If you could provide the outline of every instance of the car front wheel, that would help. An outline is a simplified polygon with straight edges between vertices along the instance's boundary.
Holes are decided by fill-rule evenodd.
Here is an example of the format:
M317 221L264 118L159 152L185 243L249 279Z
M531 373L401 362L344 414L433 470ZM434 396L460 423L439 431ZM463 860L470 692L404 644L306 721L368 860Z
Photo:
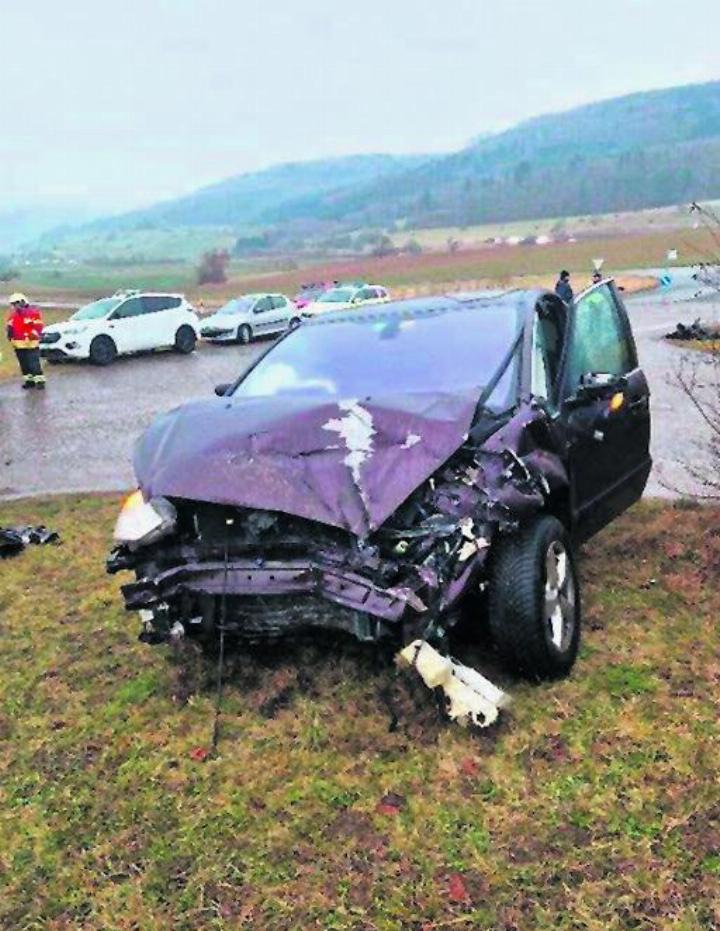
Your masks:
M92 364L100 366L106 366L112 363L115 359L117 355L117 348L112 338L106 335L98 335L92 341L89 351L89 358Z
M252 331L249 325L245 324L239 327L237 335L238 342L245 345L250 343L252 339Z
M183 325L178 330L175 336L174 345L175 351L182 354L188 354L194 351L196 346L197 338L193 328L187 325Z
M290 319L288 325L288 329L292 330L296 328L300 325L301 321L299 317L294 317Z
M575 661L579 647L581 614L579 586L571 544L564 526L554 517L545 514L528 522L515 534L496 538L489 580L489 620L491 634L504 665L510 670L532 680L555 679L568 675Z

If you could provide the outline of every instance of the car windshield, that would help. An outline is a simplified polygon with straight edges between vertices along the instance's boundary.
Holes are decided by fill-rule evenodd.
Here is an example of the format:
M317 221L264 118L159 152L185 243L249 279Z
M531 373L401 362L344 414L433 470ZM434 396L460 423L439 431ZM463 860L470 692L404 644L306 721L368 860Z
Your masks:
M355 294L355 288L336 288L327 291L318 297L318 302L327 303L337 303L350 302Z
M522 325L521 316L513 304L495 304L476 307L463 307L416 317L395 313L375 314L318 325L300 326L292 335L278 343L235 388L234 397L289 396L293 394L315 394L341 398L364 397L392 393L481 391L498 371ZM517 365L517 353L488 399L487 407L503 411L514 402Z
M216 312L220 315L234 315L251 309L257 298L247 296L239 298L232 299Z
M122 301L122 299L116 298L104 298L84 306L69 318L74 321L83 320L90 320L103 318L110 314Z

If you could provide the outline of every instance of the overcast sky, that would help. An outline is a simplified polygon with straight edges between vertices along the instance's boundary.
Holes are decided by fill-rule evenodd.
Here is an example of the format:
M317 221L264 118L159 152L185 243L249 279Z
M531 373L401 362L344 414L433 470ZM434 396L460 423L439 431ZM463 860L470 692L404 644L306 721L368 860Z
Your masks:
M632 91L720 78L720 0L352 0L36 0L3 0L0 78L0 203L70 200L120 210L171 197L224 177L278 162L360 152L422 152L455 149L480 132L502 128L526 117Z

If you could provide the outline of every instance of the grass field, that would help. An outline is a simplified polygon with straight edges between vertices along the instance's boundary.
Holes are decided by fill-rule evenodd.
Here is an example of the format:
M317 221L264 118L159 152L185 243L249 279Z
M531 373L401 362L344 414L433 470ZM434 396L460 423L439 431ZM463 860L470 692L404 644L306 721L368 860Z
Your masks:
M709 931L720 923L719 655L718 646L720 519L719 511L648 503L636 508L587 547L582 561L586 628L581 655L572 679L546 686L510 685L516 700L497 730L477 736L439 721L430 696L390 670L377 671L366 654L353 646L291 648L231 661L218 759L207 754L213 718L213 673L192 657L136 643L136 619L121 610L117 581L104 575L102 566L117 502L101 497L22 501L2 505L0 524L43 521L62 532L62 546L34 548L1 565L0 792L0 927L10 929L139 929L289 929L566 931ZM391 685L400 710L399 728L392 734L378 692Z
M502 223L492 223L473 226L424 229L406 229L391 236L395 244L401 246L411 238L428 248L443 248L450 237L468 245L480 245L489 238L517 236L523 238L528 236L547 235L554 236L561 232L568 236L627 235L628 233L649 232L654 229L677 233L694 229L696 216L690 213L687 205L674 206L616 213L520 220ZM707 202L706 207L717 209L717 203Z

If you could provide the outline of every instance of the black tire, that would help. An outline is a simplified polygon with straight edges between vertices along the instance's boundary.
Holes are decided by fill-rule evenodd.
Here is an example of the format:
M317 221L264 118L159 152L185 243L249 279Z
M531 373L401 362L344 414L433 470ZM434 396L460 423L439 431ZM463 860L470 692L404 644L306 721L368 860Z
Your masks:
M294 317L290 319L288 325L288 329L292 330L297 328L301 322L300 318Z
M176 333L174 343L174 350L181 354L190 354L195 350L197 341L196 332L188 325L182 325Z
M508 670L532 680L555 679L568 675L576 659L579 647L581 620L580 594L574 558L568 534L561 522L548 514L529 521L515 534L497 537L494 545L489 582L489 625L492 638L502 661ZM552 571L558 584L553 585Z
M117 348L112 338L106 335L99 335L92 340L89 351L89 359L92 364L99 366L106 366L111 364L117 356Z
M252 340L253 335L251 327L247 324L243 324L238 328L237 337L237 341L242 344L245 345L249 344Z

